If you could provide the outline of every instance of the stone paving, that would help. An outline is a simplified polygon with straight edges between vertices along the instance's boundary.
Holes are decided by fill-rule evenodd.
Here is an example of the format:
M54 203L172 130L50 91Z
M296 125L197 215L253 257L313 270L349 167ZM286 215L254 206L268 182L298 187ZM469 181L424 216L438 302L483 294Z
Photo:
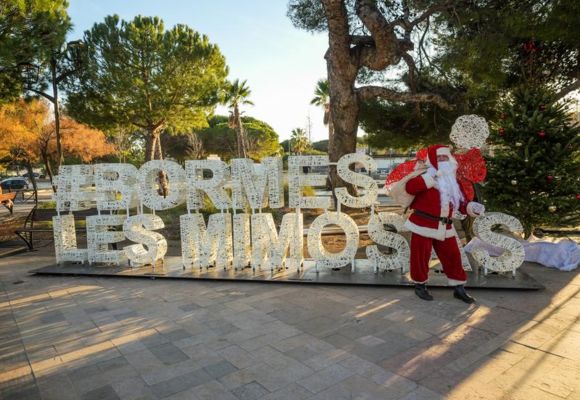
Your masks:
M522 267L548 288L539 292L473 291L479 303L470 306L453 299L449 290L434 290L436 301L429 303L418 300L409 289L148 280L29 276L27 271L54 262L49 250L0 259L0 399L110 400L159 399L221 399L225 400L278 399L495 399L580 399L580 278L577 272L565 273L530 264Z

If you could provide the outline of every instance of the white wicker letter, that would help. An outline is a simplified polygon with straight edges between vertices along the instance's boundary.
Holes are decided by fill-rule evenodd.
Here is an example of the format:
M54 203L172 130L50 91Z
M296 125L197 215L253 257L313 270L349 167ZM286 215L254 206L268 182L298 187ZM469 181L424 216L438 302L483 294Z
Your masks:
M353 208L360 208L369 207L375 203L378 195L378 185L371 176L355 172L350 169L350 165L357 163L363 165L366 170L371 172L376 170L376 162L369 156L355 153L347 154L340 158L337 165L337 173L344 181L358 187L362 187L366 193L362 196L354 197L349 194L346 188L342 187L335 190L336 195L339 202L344 205Z
M136 205L134 200L136 200L137 168L130 164L122 164L107 163L95 165L95 186L97 194L97 207L100 211L107 210L114 210L127 209ZM116 197L120 194L120 200Z
M299 268L303 261L302 251L303 245L303 241L302 214L298 218L296 213L289 213L284 215L280 227L279 233L277 233L272 214L268 213L259 213L251 216L252 225L252 259L251 263L253 267L263 267L272 270L275 268L282 268L282 266ZM289 249L290 257L285 258Z
M233 216L233 249L234 253L233 262L235 269L242 269L250 265L251 259L250 225L250 215L243 213L241 214L237 214Z
M522 233L523 228L519 220L512 216L503 213L493 212L476 218L474 222L473 229L476 236L484 242L506 249L499 257L491 257L487 251L479 248L472 251L473 258L482 265L486 274L487 271L504 272L510 271L515 274L516 269L520 267L523 262L525 257L525 253L523 245L515 239L492 231L493 226L499 225L506 227L512 232Z
M242 209L248 204L253 210L268 206L272 208L278 208L283 207L284 203L283 197L282 160L278 157L269 157L264 159L262 164L254 165L251 159L236 159L232 160L232 192L233 208Z
M392 254L385 254L380 251L376 245L368 245L365 250L367 257L372 260L376 272L380 269L389 270L401 269L402 273L409 270L410 254L409 244L401 235L385 230L384 225L392 225L398 233L407 230L404 226L404 218L399 214L384 212L371 215L368 225L368 234L373 241L381 245L390 247L395 252Z
M212 214L209 218L207 228L202 214L188 214L180 216L181 230L182 252L183 266L204 267L210 267L215 263L216 267L226 268L232 263L232 225L231 214L227 213Z
M328 156L290 156L288 159L288 176L289 198L289 207L296 208L317 208L328 209L331 205L331 201L330 197L320 197L314 196L302 197L302 187L307 186L325 186L327 175L309 173L305 175L302 171L302 167L311 167L326 166L330 163Z
M71 213L67 215L55 216L53 218L53 230L55 249L56 260L57 264L67 261L74 262L83 262L87 260L87 249L77 249L75 225L74 217Z
M198 210L204 207L204 191L217 209L228 209L231 205L231 201L224 187L229 177L229 170L227 164L219 160L189 160L185 162L185 167L188 191L187 204L189 210ZM208 170L212 172L212 177L208 179L203 178L203 170Z
M280 208L284 207L284 198L283 175L283 163L281 157L267 157L262 160L262 165L265 169L265 172L267 176L268 204L269 208Z
M325 212L316 218L312 223L308 231L307 243L310 255L316 262L318 266L323 266L335 268L339 268L347 265L353 261L358 247L359 237L358 227L351 217L346 214L339 212ZM322 231L324 227L332 224L338 225L345 233L346 239L345 247L341 252L335 253L328 252L324 247L321 239Z
M111 231L109 227L123 225L124 221L126 217L122 215L98 215L96 216L90 216L86 217L87 236L88 258L89 264L94 262L99 263L113 264L120 265L120 263L126 261L127 257L124 250L109 250L109 244L121 242L126 238L122 230Z
M125 221L123 225L123 230L127 239L137 243L132 245L126 246L124 250L132 265L155 264L157 260L163 259L167 251L167 242L163 236L156 232L151 231L163 228L164 224L160 217L150 214L138 214L140 215L129 216Z
M182 167L178 164L172 161L160 160L152 160L145 163L138 171L138 178L140 190L140 199L144 205L153 210L164 210L172 208L184 202L186 193L185 188L185 173ZM158 183L160 170L166 173L169 186L169 192L167 197L160 195L158 190L159 188Z
M56 208L58 212L69 211L78 211L93 208L96 199L95 192L92 186L94 182L94 171L92 165L64 165L59 167L59 175L55 177L55 183L57 187L57 192L52 195L56 203Z

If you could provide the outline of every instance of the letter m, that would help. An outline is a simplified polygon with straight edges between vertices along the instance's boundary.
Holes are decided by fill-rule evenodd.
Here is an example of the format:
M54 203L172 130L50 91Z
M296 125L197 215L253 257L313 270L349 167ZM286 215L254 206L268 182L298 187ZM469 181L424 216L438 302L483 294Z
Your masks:
M180 217L182 254L183 267L187 266L200 267L198 268L213 266L227 268L231 263L233 259L232 230L232 225L231 214L227 213L212 214L209 218L207 226L204 221L203 215L199 213L183 215Z

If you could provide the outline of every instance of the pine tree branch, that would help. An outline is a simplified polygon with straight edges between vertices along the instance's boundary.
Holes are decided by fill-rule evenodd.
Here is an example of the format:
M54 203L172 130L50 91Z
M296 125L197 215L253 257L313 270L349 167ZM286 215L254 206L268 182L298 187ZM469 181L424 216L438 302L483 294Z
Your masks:
M355 5L356 14L367 28L371 34L374 41L374 46L367 46L359 48L359 65L363 65L374 70L384 70L387 66L399 64L400 56L399 41L394 31L394 27L389 24L378 8L375 1L371 0L356 0Z
M375 42L372 36L366 35L350 35L350 43L356 46L359 45L374 46Z
M375 86L365 86L357 89L356 90L359 101L367 101L378 97L390 101L412 103L433 103L440 107L440 108L448 110L452 108L448 102L439 95L432 93L422 93L400 92L383 87Z
M409 15L407 11L405 13L402 17L396 19L389 24L391 27L398 26L402 27L405 31L409 32L413 30L416 26L420 24L429 18L434 14L440 12L445 11L451 8L459 2L456 0L448 0L443 2L439 2L431 5L429 8L418 17L412 20L408 19Z
M407 65L408 66L409 82L409 86L411 93L415 93L417 92L417 88L416 73L417 70L415 62L413 58L410 54L406 53L402 53L402 57L404 61Z
M425 12L415 19L410 22L410 26L413 27L421 23L427 19L432 15L438 12L444 11L450 8L453 4L457 2L456 0L449 0L444 2L431 5Z
M51 102L52 103L56 102L55 101L54 97L48 94L33 88L29 86L26 86L25 89L29 91L31 91L45 98Z

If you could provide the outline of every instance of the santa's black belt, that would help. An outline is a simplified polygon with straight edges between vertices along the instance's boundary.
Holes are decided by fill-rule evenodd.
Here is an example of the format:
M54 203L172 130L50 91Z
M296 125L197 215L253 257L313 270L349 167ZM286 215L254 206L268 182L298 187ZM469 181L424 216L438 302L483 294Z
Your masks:
M452 220L451 218L443 217L438 217L415 209L413 213L430 220L446 223L444 224L452 224Z

